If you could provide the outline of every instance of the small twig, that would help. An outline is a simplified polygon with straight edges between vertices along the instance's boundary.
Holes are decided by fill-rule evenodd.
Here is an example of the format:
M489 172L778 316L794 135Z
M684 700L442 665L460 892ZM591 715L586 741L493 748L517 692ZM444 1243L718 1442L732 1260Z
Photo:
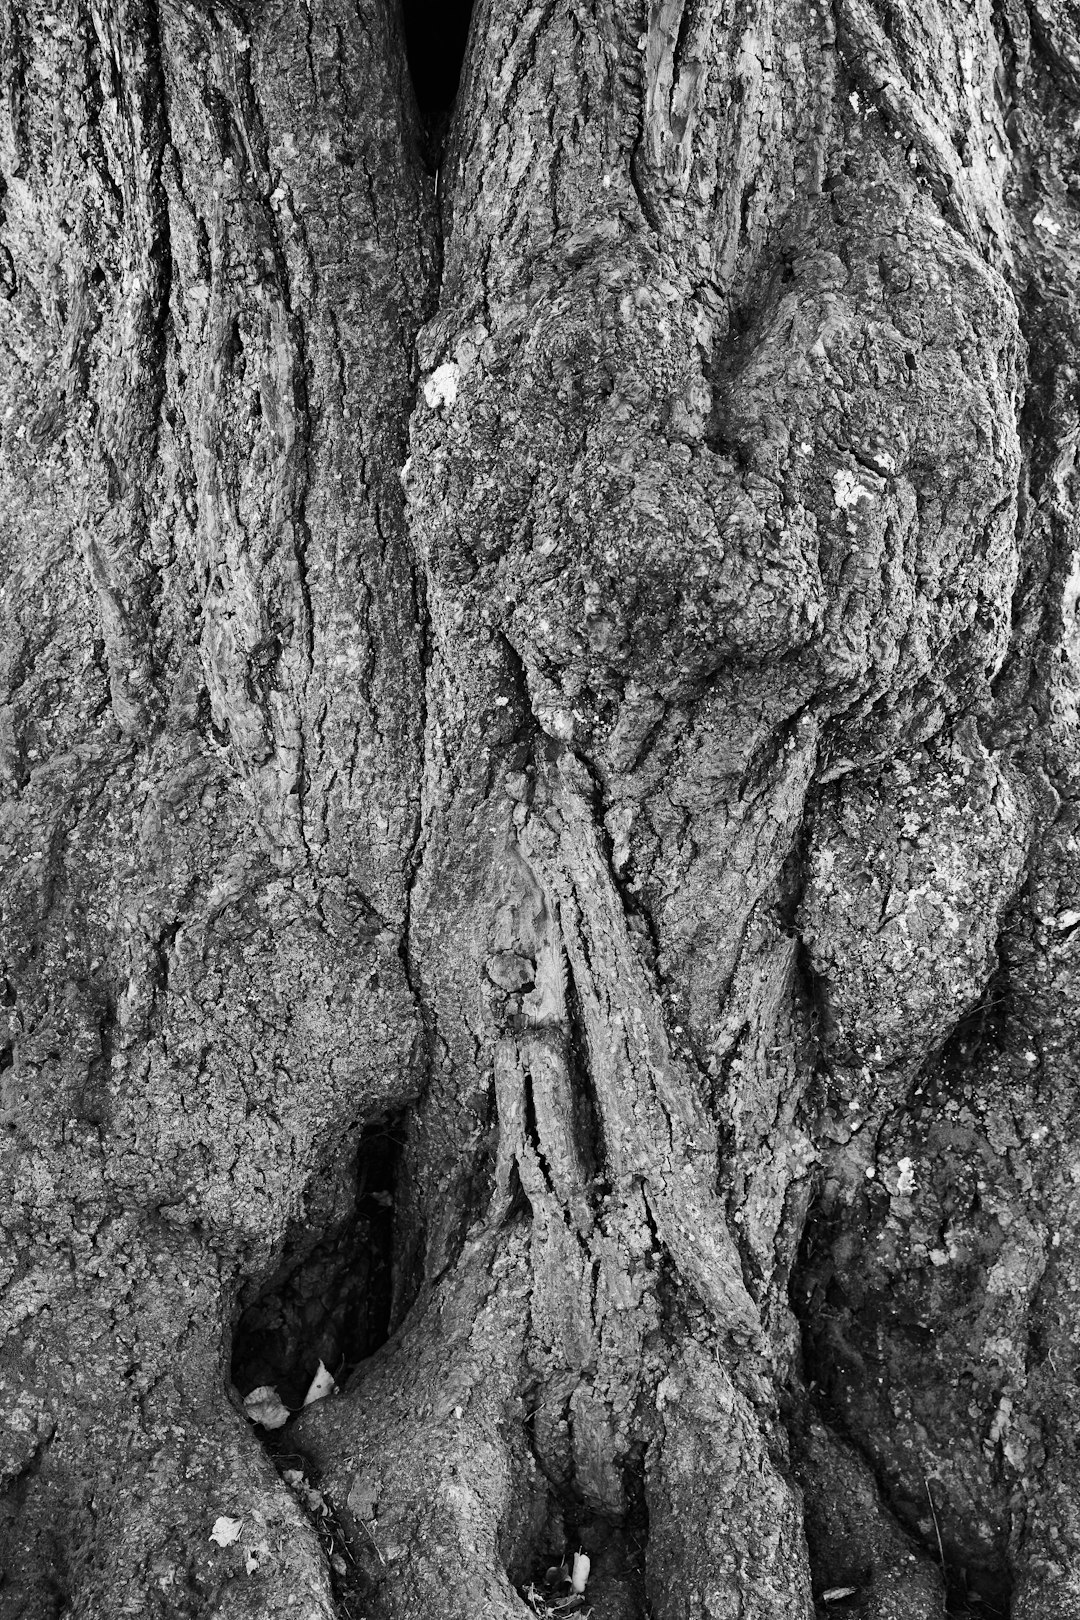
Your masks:
M939 1553L939 1560L941 1565L943 1584L942 1613L946 1616L948 1611L947 1577L944 1553L937 1512L930 1489L928 1477L924 1475L924 1484L931 1511Z
M540 1401L533 1407L522 1414L522 1421L527 1422L536 1415L539 1411L544 1410L556 1405L564 1406L568 1403L564 1394L557 1392Z
M386 1563L374 1537L366 1521L359 1519L358 1521L364 1530L372 1546L375 1551L381 1565L386 1569Z

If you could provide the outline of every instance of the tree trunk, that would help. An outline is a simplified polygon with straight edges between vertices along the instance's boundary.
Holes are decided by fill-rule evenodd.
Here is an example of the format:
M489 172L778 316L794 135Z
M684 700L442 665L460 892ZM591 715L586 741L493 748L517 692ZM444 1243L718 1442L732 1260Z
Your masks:
M465 1620L592 1612L596 1620L806 1620L814 1614L924 1620L942 1613L1072 1620L1080 1613L1080 1157L1077 532L1080 24L1073 0L838 0L831 10L789 0L481 0L451 121L454 9L411 7L404 25L389 0L306 0L293 10L181 0L6 0L0 50L0 543L3 547L0 1147L0 1615L6 1620L205 1616ZM343 1387L274 1428L276 1402L297 1411L321 1359Z

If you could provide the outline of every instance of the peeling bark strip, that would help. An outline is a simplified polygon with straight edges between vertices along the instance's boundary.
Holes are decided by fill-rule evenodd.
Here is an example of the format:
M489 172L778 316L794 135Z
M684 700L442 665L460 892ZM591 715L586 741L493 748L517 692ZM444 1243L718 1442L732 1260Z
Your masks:
M843 1612L894 1620L952 1614L1071 1620L1080 1612L1080 1311L1078 693L1078 17L1066 0L841 0L832 10L784 0L480 1L475 10L313 0L290 12L153 0L7 0L0 14L0 771L0 1618L287 1616L430 1620L590 1612L599 1620L797 1620ZM250 1416L297 1406L326 1356L343 1389L266 1432Z

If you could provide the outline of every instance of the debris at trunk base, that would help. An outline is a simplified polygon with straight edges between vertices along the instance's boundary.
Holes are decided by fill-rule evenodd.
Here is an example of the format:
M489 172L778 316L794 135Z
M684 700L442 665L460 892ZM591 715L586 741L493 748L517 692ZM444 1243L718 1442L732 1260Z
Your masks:
M370 1594L367 1583L334 1508L317 1484L308 1477L303 1466L280 1467L281 1478L307 1513L318 1536L329 1567L331 1583L340 1620L362 1620L369 1607ZM296 1457L296 1463L302 1463L302 1458Z
M531 1610L543 1620L552 1620L556 1617L573 1614L580 1616L582 1620L587 1620L593 1610L586 1608L583 1595L571 1592L568 1596L547 1595L531 1583L525 1590L523 1595Z
M585 1591L591 1567L591 1562L588 1556L579 1550L574 1556L571 1574L571 1586L574 1594L583 1595Z
M303 1404L306 1407L337 1392L337 1386L333 1376L320 1359L318 1367L305 1396Z
M544 1620L552 1620L552 1617L574 1614L585 1620L593 1611L585 1606L585 1591L591 1568L591 1561L588 1555L579 1550L569 1562L549 1566L540 1585L530 1583L522 1594L532 1610Z
M219 1547L227 1547L235 1543L241 1534L243 1521L226 1516L218 1516L211 1530L209 1539L215 1542Z
M244 1400L245 1414L251 1422L269 1430L281 1429L292 1415L282 1401L275 1387L263 1385L251 1390Z

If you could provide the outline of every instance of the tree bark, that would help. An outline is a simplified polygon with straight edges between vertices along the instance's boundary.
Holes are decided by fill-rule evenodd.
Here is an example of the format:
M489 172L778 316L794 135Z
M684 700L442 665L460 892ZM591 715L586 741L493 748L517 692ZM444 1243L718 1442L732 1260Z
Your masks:
M1080 22L1072 0L838 0L830 9L784 0L479 0L445 147L438 97L413 95L402 20L388 0L307 0L295 10L174 0L5 0L0 48L0 536L3 558L0 1144L0 1617L186 1616L457 1620L591 1612L599 1620L804 1620L815 1613L916 1620L947 1613L1072 1620L1080 1611L1078 955L1077 530ZM320 1359L341 1391L299 1410ZM257 1426L269 1387L296 1416Z

